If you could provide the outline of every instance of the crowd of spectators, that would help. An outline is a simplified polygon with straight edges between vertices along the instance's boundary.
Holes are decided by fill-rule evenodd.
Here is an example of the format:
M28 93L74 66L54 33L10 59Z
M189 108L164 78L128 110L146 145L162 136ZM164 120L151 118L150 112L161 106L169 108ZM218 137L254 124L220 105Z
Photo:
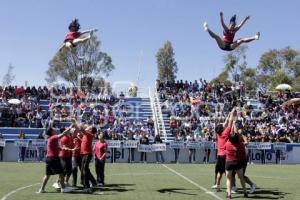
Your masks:
M238 114L237 121L239 126L243 128L245 134L250 141L265 142L275 142L300 143L300 103L296 102L291 104L282 104L293 98L297 97L297 94L289 91L280 91L276 93L266 94L259 92L251 97L243 84L239 82L232 86L228 86L222 83L210 84L206 81L201 79L193 82L183 81L172 81L162 82L158 80L156 84L157 91L162 102L162 111L169 116L170 120L169 124L171 133L175 138L185 140L206 140L210 141L215 139L214 128L215 124L222 123L225 119L229 111L235 106L238 110Z
M183 140L214 140L214 124L223 122L230 110L234 107L238 107L238 122L244 128L244 132L248 137L250 141L263 141L300 142L299 129L300 108L298 104L292 104L283 106L283 103L295 97L295 93L287 91L281 91L276 94L264 94L260 92L250 99L243 83L238 82L233 86L229 86L223 83L210 84L205 80L200 79L193 82L183 81L163 82L157 81L156 87L161 100L163 100L162 107L162 111L170 116L170 131L175 138ZM133 108L124 101L124 95L122 94L118 97L113 95L103 88L81 89L74 87L26 87L9 86L4 88L0 87L0 126L5 127L27 127L44 128L50 124L58 127L62 122L68 124L71 117L75 117L81 121L88 124L96 125L98 129L104 131L106 138L111 139L116 138L120 139L133 138L139 139L143 133L146 133L152 140L154 136L154 121L150 118L145 121L132 118L128 115ZM20 104L12 104L8 103L9 99L20 99ZM49 103L45 106L41 107L41 101L45 100Z
M50 93L47 87L26 87L28 88L14 86L9 86L4 88L0 87L0 126L3 127L43 127L44 120L48 118L49 114L47 111L43 111L39 106L40 99L50 99ZM20 100L19 103L9 103L9 99L15 99Z
M71 118L75 117L81 122L87 124L94 125L105 134L106 139L123 139L132 138L139 139L144 132L150 139L154 139L154 122L150 117L146 120L144 120L129 116L129 113L136 115L135 110L135 105L131 105L124 101L124 94L122 93L117 97L103 88L81 89L69 87L59 86L49 88L45 87L38 87L38 90L34 87L16 87L8 86L10 87L0 88L0 96L1 100L0 107L0 127L16 127L39 128L45 128L50 125L59 128L69 125ZM21 102L17 104L9 103L9 99L17 99ZM48 103L45 105L41 105L43 101Z

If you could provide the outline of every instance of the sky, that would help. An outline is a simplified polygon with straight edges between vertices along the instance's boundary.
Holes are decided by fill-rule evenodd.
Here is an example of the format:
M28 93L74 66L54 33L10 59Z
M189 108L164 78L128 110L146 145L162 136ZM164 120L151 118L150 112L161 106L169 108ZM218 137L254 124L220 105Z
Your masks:
M8 65L11 64L15 67L13 72L16 76L13 85L24 85L26 80L31 85L46 85L45 77L49 62L56 52L64 39L69 24L75 17L79 19L82 30L92 28L98 28L97 36L102 41L101 50L110 55L116 68L108 79L111 83L122 82L135 82L141 87L153 86L157 76L156 53L164 44L168 40L172 42L179 71L177 75L178 79L188 80L192 81L201 78L210 80L219 74L224 66L223 58L226 53L218 48L214 40L209 37L208 33L203 30L203 22L207 21L210 28L218 34L222 33L219 16L219 12L223 10L226 23L233 14L237 14L237 21L242 20L245 16L250 15L250 19L237 34L235 38L253 36L257 31L261 31L261 40L250 43L247 53L247 60L250 67L257 66L260 55L273 48L283 48L287 46L300 50L300 14L299 10L300 1L296 0L183 0L86 0L82 1L72 0L25 0L0 0L0 22L1 26L0 41L0 83L7 70Z

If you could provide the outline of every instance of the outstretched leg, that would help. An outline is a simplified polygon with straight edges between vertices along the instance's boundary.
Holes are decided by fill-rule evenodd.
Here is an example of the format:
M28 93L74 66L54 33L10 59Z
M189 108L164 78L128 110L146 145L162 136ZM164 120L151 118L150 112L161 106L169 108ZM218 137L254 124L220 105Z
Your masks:
M64 48L67 48L69 51L73 49L72 48L78 44L83 43L90 39L91 36L89 34L88 36L80 38L74 39L72 42L68 41L63 44L59 49L60 53Z
M50 177L50 175L45 175L43 178L42 182L42 186L41 187L37 193L44 193L45 191L45 187Z
M75 45L86 42L86 41L90 39L90 35L87 36L82 38L78 38L73 40L73 44Z
M235 41L231 44L231 49L233 50L239 46L244 43L246 43L256 40L258 40L260 36L260 32L258 32L255 36L247 38L242 38Z
M208 32L211 37L215 39L219 47L220 48L222 48L220 49L224 48L225 45L222 39L216 34L208 28L208 24L206 22L202 25L204 26L204 30Z

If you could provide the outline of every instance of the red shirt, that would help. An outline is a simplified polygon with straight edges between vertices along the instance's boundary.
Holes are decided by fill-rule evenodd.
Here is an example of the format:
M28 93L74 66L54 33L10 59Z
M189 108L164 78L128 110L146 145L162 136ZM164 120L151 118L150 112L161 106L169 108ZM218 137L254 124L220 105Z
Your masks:
M75 137L73 139L73 145L76 150L73 151L72 154L73 157L80 157L80 153L81 141L79 138Z
M238 152L237 154L238 149L237 146L238 146L237 144L233 144L228 140L225 145L226 155L226 162L231 161L238 161Z
M240 141L237 147L238 151L238 159L239 161L243 161L247 160L246 150L245 148L245 144L243 143L244 141L242 137L240 135L239 137L239 141Z
M73 148L73 144L72 137L68 135L64 135L60 140L60 143L61 149L59 153L59 157L65 158L73 156L72 155L72 151L67 150L63 150L62 147L64 147L64 146L71 149Z
M170 127L173 128L177 128L177 124L175 120L174 120L170 122Z
M225 156L226 154L225 149L225 145L228 139L229 135L231 131L231 127L226 127L220 135L218 133L217 135L216 142L218 151L217 155L220 156Z
M105 160L105 157L102 159L101 158L105 153L108 147L107 143L105 142L103 143L99 141L97 141L94 147L94 151L96 158L100 160Z
M60 151L59 144L59 140L58 135L53 135L49 137L47 143L47 153L46 157L58 157L59 155L59 149Z
M73 40L80 37L81 33L79 32L71 32L67 33L67 35L65 36L65 40Z
M232 43L234 39L235 34L235 30L229 30L226 32L225 30L223 33L223 41L227 43Z
M82 138L80 152L81 155L88 154L92 154L93 152L92 146L92 142L94 137L94 135L90 133L85 133Z

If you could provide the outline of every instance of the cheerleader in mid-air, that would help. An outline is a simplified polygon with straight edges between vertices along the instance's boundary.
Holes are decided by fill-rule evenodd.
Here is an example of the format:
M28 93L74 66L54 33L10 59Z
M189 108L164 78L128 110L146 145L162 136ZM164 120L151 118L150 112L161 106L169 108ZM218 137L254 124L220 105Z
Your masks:
M81 43L83 43L90 39L92 33L96 31L97 31L97 29L93 29L80 32L79 33L80 25L77 18L70 23L70 24L68 28L70 32L65 36L65 39L63 44L60 48L59 51L63 51L61 50L66 49L70 50L77 45Z
M204 30L208 32L211 37L215 39L220 49L227 51L232 51L243 43L247 43L256 40L258 40L260 36L260 32L257 32L255 36L247 38L241 38L237 40L234 41L234 37L236 33L245 23L249 18L250 20L250 16L248 16L238 25L236 25L236 15L232 16L230 20L230 22L228 26L224 23L223 14L223 12L220 12L220 17L222 26L224 30L223 33L223 38L222 38L209 29L207 22L204 22L203 27L204 25Z

